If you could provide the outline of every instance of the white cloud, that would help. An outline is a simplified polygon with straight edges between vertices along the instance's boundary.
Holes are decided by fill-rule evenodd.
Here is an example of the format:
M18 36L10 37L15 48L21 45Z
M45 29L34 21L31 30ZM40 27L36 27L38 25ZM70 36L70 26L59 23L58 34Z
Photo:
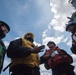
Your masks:
M41 46L41 44L34 41L34 44L37 46Z
M70 55L73 57L73 64L75 67L74 71L76 72L76 55L74 54Z
M69 38L67 38L67 37L65 38L65 34L62 35L62 32L64 32L65 31L65 24L68 22L69 19L67 17L72 15L73 12L75 11L71 4L68 2L68 0L52 0L50 1L51 11L54 13L54 16L53 19L50 22L47 29L43 32L43 41L45 44L47 41L51 40L57 43L58 45L60 42L66 42L68 46L71 46L71 40L70 41L68 41ZM50 36L50 34L53 34L53 36ZM69 9L69 12L68 12ZM50 34L47 33L50 33ZM49 35L49 38L48 35ZM50 31L50 32L49 32ZM68 42L68 43L67 42Z
M65 39L64 38L62 42L67 42L68 38L67 36Z
M75 11L71 4L68 3L68 0L52 0L50 4L51 6L51 10L54 14L54 17L50 23L53 27L55 30L59 30L59 31L63 32L64 30L65 25L68 21L67 17L70 16L71 16L71 14ZM69 13L68 11L69 9Z
M54 38L56 37L46 37L43 39L43 43L46 45L48 41L53 41L57 44L59 44L63 38L63 36L58 37Z
M67 43L67 45L71 47L72 43L72 41L70 39Z
M21 37L17 37L14 39L19 39Z
M52 73L51 69L47 70L45 68L43 63L41 66L40 64L40 69L41 75L52 75Z
M10 64L10 60L9 62L6 58L4 61L3 69L5 69L7 66L8 65ZM9 74L9 66L3 73L2 71L2 75L4 75L4 73Z
M7 47L9 44L9 42L5 41L4 42L5 46Z
M4 61L4 67L3 65L4 69L10 62L6 59Z

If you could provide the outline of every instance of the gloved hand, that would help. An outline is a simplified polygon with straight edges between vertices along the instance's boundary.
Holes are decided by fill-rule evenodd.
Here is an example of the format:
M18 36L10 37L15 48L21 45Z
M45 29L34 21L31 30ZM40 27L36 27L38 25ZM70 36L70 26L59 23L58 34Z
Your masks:
M44 51L43 49L45 48L45 45L42 45L38 47L36 46L35 48L31 49L31 53L38 53Z

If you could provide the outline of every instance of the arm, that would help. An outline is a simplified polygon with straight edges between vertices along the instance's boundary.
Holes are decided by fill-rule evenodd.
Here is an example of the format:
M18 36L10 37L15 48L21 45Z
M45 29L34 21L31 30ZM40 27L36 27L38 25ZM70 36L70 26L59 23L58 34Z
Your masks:
M45 63L46 59L42 56L40 58L40 64L41 64Z
M10 42L10 43L7 50L7 56L10 58L18 58L26 56L29 56L31 52L31 49L27 48L28 47L23 47L22 44L22 39L21 38L16 40Z
M48 61L48 59L50 56L50 52L49 52L46 50L47 51L43 54L44 55L40 57L40 61L41 59L40 64L46 63L44 62Z
M36 47L32 49L31 49L27 47L23 47L22 44L22 39L16 39L18 40L11 41L8 47L7 52L7 56L10 58L15 58L26 57L30 55L32 53L38 53L42 51L42 48L43 50L45 46L44 45L37 47Z
M43 56L40 57L40 60L41 58L40 64L44 64L44 66L48 71L50 68L50 67L48 63L48 61L50 57L50 53L46 51Z
M69 55L66 51L62 50L70 59L70 63L73 63L73 59L71 55Z

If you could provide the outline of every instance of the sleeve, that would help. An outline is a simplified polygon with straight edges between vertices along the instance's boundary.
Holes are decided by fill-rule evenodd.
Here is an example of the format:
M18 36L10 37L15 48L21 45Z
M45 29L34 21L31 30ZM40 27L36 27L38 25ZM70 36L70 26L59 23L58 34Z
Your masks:
M72 53L76 54L76 45L72 44L72 45L71 49Z
M46 63L44 62L48 60L44 58L45 53L49 50L45 50L47 51L40 57L40 64Z
M50 51L48 50L46 50L44 54L40 57L40 64L42 64L46 62L47 60L48 62L48 59L50 56L46 58L44 56L47 54L45 53Z
M41 56L40 59L40 64L41 64L45 63L46 59L45 60L43 56Z
M31 53L31 49L26 47L23 47L22 44L22 39L21 38L16 40L10 42L10 43L7 49L7 56L10 58L18 58L26 56L26 57L30 55Z
M66 51L62 49L63 52L69 57L70 61L70 63L73 63L73 59L71 55L66 52Z
M48 71L50 68L50 67L48 63L48 59L44 59L44 57L42 56L40 57L41 61L40 64L44 64L44 66Z

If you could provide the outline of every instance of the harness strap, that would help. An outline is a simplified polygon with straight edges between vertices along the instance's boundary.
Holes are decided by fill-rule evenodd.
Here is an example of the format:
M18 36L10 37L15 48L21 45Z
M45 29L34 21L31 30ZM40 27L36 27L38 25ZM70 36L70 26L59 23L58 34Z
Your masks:
M11 66L12 63L8 64L3 70L3 72L10 66Z

